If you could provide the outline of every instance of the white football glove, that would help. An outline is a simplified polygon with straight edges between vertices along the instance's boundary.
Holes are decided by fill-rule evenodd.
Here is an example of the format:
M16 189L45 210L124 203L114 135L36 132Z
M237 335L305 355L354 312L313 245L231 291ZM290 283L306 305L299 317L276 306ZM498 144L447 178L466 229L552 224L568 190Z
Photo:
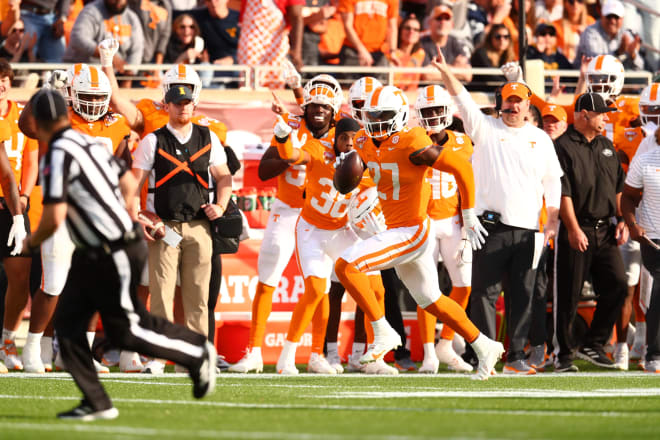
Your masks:
M62 70L53 70L47 80L47 82L51 89L58 90L63 90L66 86L68 78L66 71Z
M282 116L278 115L277 119L278 121L273 128L273 132L277 139L285 139L292 132L292 128L285 122Z
M99 51L99 55L102 67L111 67L113 64L113 60L114 56L117 52L119 47L119 41L113 38L109 38L104 40L99 43L98 47Z
M387 229L384 216L382 212L379 212L377 215L372 211L363 219L364 223L364 229L372 235L376 235L383 232Z
M23 242L27 236L27 234L24 223L24 219L23 215L14 215L13 218L13 223L9 232L7 243L7 246L11 246L14 242L14 248L10 254L13 255L17 255L21 253L23 246Z
M475 213L474 208L469 209L462 209L462 215L463 219L465 236L470 243L473 250L479 250L485 242L485 238L489 234L480 222Z
M509 62L501 66L500 68L503 74L508 82L523 82L523 73L519 63L514 61L515 62Z
M293 64L287 59L283 59L281 66L283 70L283 74L284 80L287 86L292 89L298 88L302 87L302 80L301 76L297 71Z

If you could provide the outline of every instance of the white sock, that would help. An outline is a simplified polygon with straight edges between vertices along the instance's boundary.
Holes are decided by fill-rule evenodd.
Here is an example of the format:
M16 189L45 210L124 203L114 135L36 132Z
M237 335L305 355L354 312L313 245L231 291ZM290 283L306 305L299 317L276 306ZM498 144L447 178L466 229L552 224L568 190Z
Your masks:
M293 342L285 340L283 347L282 352L280 356L283 359L288 363L295 363L295 356L298 343Z
M485 356L490 339L482 333L480 333L476 340L473 342L471 344L478 358L481 359Z
M436 358L435 348L433 342L429 342L431 343L424 343L423 345L424 355L424 359L429 359Z
M327 343L327 350L329 356L331 354L329 353L334 353L338 354L338 343L336 342L332 342L334 343Z
M378 321L373 321L371 322L374 333L374 338L376 339L381 335L385 334L387 330L390 326L385 317L383 315L383 317L377 320Z
M252 347L251 352L251 354L256 355L258 355L260 357L262 356L261 347Z
M3 344L5 340L15 341L16 335L16 331L11 331L3 328L2 334Z
M90 331L86 332L86 335L90 349L92 347L96 333L97 332L88 332Z
M646 323L645 321L643 322L636 322L635 344L645 345L646 343Z
M352 346L352 354L353 356L358 355L362 356L360 355L364 354L365 348L365 343L355 342L354 342Z
M25 345L29 345L40 346L40 342L43 335L43 332L36 333L28 332L28 333Z

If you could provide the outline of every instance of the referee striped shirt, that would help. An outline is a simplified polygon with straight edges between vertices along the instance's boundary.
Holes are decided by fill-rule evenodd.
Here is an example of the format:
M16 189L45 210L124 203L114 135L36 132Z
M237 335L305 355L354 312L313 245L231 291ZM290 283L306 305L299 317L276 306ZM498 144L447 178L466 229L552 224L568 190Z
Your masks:
M40 175L43 193L43 204L68 203L66 221L67 227L73 242L79 248L97 248L124 238L125 234L133 229L133 223L126 209L123 197L119 188L119 178L128 170L118 162L105 146L91 137L67 128L55 134L51 140L49 150L40 162Z
M660 239L660 147L641 154L636 154L630 164L629 169L625 182L628 186L643 190L641 202L639 207L636 211L636 218L638 222L646 231L647 236L652 239Z

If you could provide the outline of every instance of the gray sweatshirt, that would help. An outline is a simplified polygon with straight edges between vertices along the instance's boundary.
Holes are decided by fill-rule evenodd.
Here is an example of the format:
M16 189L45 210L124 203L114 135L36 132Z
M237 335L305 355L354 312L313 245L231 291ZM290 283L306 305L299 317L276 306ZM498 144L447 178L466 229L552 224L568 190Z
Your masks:
M129 64L141 64L143 54L143 35L140 21L136 14L127 7L120 15L112 16L106 8L103 0L95 0L84 7L78 16L71 32L69 45L66 50L63 57L63 62L86 63L93 63L98 62L98 58L94 58L94 52L97 46L102 40L113 37L118 39L120 43L118 54Z

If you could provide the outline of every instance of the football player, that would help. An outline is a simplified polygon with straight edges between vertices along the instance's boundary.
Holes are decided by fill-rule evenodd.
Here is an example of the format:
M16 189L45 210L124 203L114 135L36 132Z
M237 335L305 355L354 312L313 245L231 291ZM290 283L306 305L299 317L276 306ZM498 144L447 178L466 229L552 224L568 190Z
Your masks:
M491 340L479 332L456 302L441 294L438 285L438 277L432 246L433 226L427 214L430 186L426 180L428 166L455 175L462 196L461 202L465 234L474 248L479 248L484 241L486 233L476 216L473 208L475 203L474 178L470 163L457 152L434 145L422 127L408 128L408 101L404 93L396 87L387 86L375 90L363 109L365 113L365 128L358 133L355 141L358 154L376 184L387 226L387 230L345 251L335 264L337 276L368 317L374 329L375 339L361 359L361 363L369 363L381 358L392 349L401 344L401 338L388 324L372 290L365 272L393 267L420 306L453 328L472 345L479 358L480 365L475 379L487 380L504 350L502 344Z
M433 220L435 231L433 256L435 262L441 257L448 272L453 286L450 297L458 303L464 310L467 306L471 288L472 261L471 248L468 242L462 238L458 187L455 178L452 174L431 168L428 179L431 186L431 195L428 207L428 216ZM420 89L414 107L417 118L434 144L462 155L469 161L473 151L472 142L466 135L446 129L453 123L453 100L445 89L435 84ZM438 345L434 347L436 317L417 307L418 321L424 349L424 360L419 373L437 373L439 361L447 365L450 370L462 372L471 372L474 368L457 355L452 346L454 331L450 326L444 325Z
M230 367L228 371L244 373L251 371L261 372L263 368L263 359L261 349L267 320L272 308L272 296L293 253L295 244L291 238L295 233L296 223L303 205L303 192L306 175L305 165L299 164L291 164L280 157L275 137L262 157L259 166L259 176L263 181L278 176L278 188L275 201L272 205L258 257L258 283L252 305L252 319L248 343L245 355L235 364ZM340 107L342 99L341 88L335 79L328 75L317 75L308 81L303 92L303 116L296 116L286 113L281 116L287 125L309 139L332 144L334 118ZM313 321L313 345L318 345L318 337L325 334L327 316L323 317L324 313L320 312ZM320 106L328 106L331 120L327 121L326 114ZM320 342L322 351L323 338Z
M109 110L111 91L110 82L104 73L96 67L83 64L75 64L67 70L67 83L65 88L59 88L69 94L71 105L70 119L72 128L77 131L94 137L116 155L127 150L127 141L130 134L130 129L123 116ZM68 274L74 247L65 225L61 225L55 233L41 245L42 269L43 273L41 289L34 295L28 340L23 351L23 359L26 371L40 373L52 370L52 334L48 332L48 336L42 337L53 315L59 297L64 287ZM89 324L87 336L91 348L95 336L98 316L95 315ZM94 360L96 370L100 373L108 373L109 369ZM59 355L55 359L55 368L66 369ZM26 117L31 114L32 109L28 108L24 111ZM29 135L36 135L31 130L26 128ZM137 358L136 353L130 356ZM25 128L25 124L20 125Z
M20 212L15 212L16 218L6 209L10 200L3 200L0 240L2 247L0 252L8 284L6 292L2 336L0 343L0 363L4 363L8 370L23 370L23 364L17 352L15 339L28 298L31 257L19 254L9 243L7 239L19 220L24 232L30 230L28 215L22 215L27 211L30 196L36 181L38 170L38 143L30 139L21 132L17 123L24 106L7 98L15 75L8 61L0 58L0 117L4 119L2 141L14 175L14 179L20 190ZM29 151L28 160L23 160L25 150ZM7 198L11 196L3 192L0 196Z

